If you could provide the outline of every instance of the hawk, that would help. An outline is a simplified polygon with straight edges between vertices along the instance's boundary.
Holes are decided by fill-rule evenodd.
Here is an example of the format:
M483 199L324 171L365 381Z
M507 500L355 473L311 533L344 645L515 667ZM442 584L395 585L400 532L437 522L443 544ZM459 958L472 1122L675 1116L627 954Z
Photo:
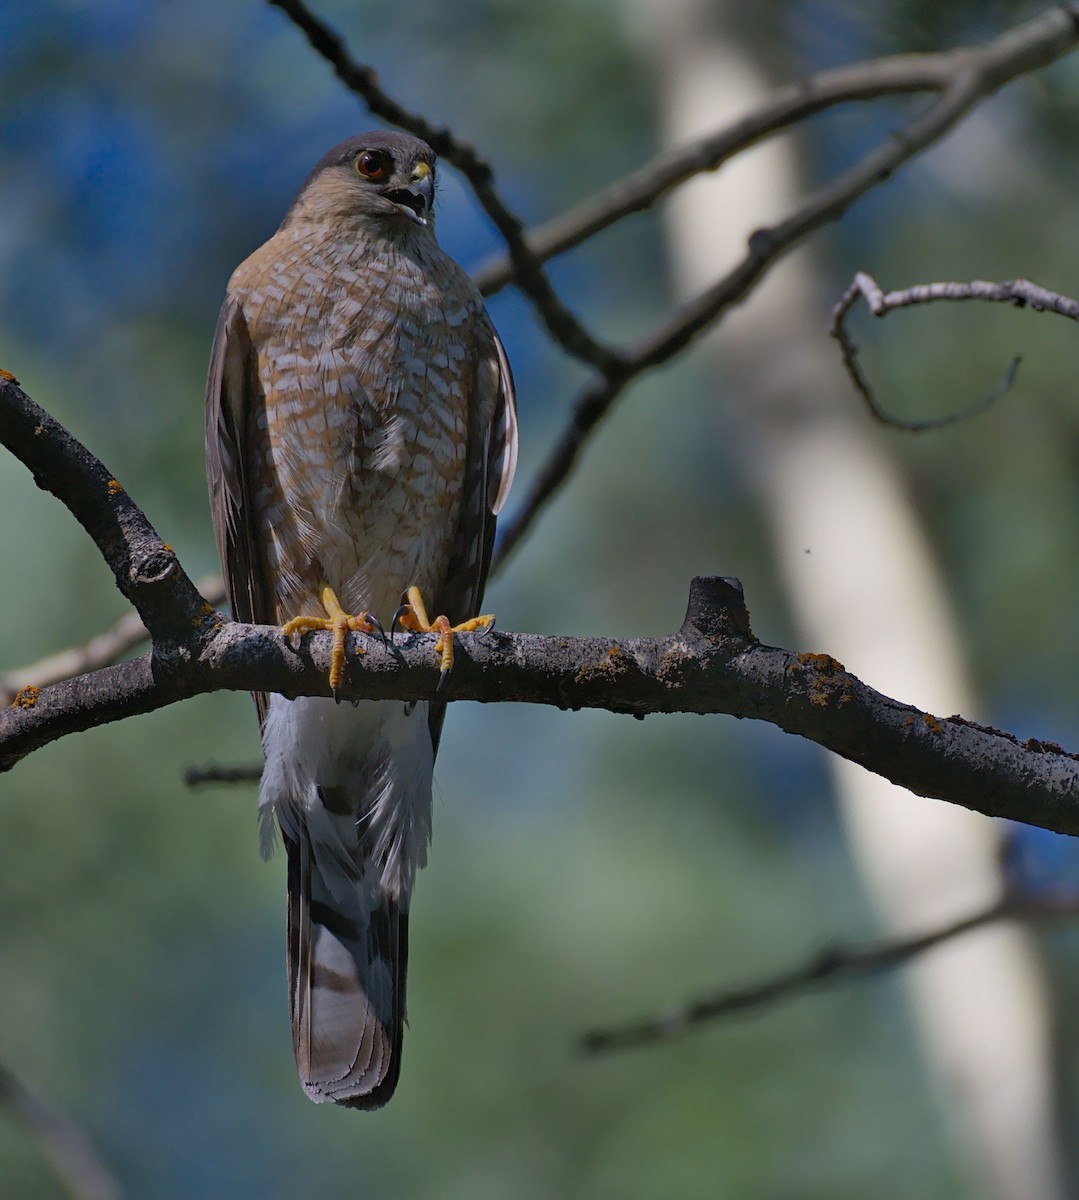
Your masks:
M383 621L440 633L443 672L450 667L453 631L487 627L494 618L478 615L492 550L495 520L510 487L517 455L515 400L507 359L473 282L436 243L433 219L436 156L426 143L405 134L376 130L335 145L316 165L273 236L232 274L216 331L207 387L206 437L211 508L229 602L237 621L280 624L290 636L314 628L334 630L331 688L342 678L347 631L381 631ZM399 1077L405 1008L408 915L416 871L425 864L430 833L432 776L446 705L440 701L335 703L335 699L255 695L265 758L259 797L262 851L269 854L278 828L288 857L288 976L294 1052L302 1084L311 1100L374 1110L390 1099ZM424 600L439 617L428 621Z

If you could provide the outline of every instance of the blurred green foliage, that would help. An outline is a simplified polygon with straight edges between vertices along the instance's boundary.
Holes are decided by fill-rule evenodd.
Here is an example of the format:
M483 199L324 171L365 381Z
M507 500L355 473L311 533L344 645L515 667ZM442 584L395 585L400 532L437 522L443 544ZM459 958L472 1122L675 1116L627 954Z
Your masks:
M588 1062L573 1047L583 1029L774 971L826 941L872 934L814 751L772 730L720 718L649 719L456 705L437 770L435 845L415 901L405 1073L392 1106L371 1117L309 1105L293 1079L285 998L283 866L258 862L251 791L185 790L186 765L253 760L258 747L250 701L216 695L58 743L0 780L0 1061L87 1127L133 1197L687 1197L954 1197L964 1194L919 1068L894 980L837 990L654 1049ZM202 380L217 307L231 268L274 228L302 176L327 145L371 123L279 14L258 3L145 5L135 0L20 0L1 8L0 362L111 466L195 575L215 565L202 473ZM1021 733L1068 739L1078 667L1077 345L1063 321L1006 311L935 309L862 330L870 368L892 410L924 416L958 407L994 385L1013 350L1026 357L1015 391L980 421L925 438L888 437L949 574L989 718ZM790 634L733 423L714 413L716 389L691 357L631 390L574 479L489 594L507 629L656 634L677 627L692 573L738 573L747 583L759 636L782 643ZM492 158L509 199L532 221L552 214L643 162L657 148L653 68L615 0L339 2L321 7L397 97L447 123ZM1079 293L1079 241L1074 238L1076 67L1069 62L1009 90L939 151L899 175L820 239L830 295L860 266L891 287L936 278L1032 276L1047 286ZM124 608L84 534L13 460L1 457L0 663L9 668L97 633ZM773 2L769 49L791 72L987 34L1031 10L1029 4ZM639 333L671 303L655 221L638 218L551 267L568 301L613 341ZM526 480L555 435L580 372L548 347L522 301L509 292L491 305L519 378ZM42 1200L62 1194L33 1143L0 1121L0 1194ZM440 239L465 264L479 263L498 243L458 180L443 187ZM814 122L807 139L813 171L830 170L883 128L880 111ZM1051 943L1062 979L1075 973L1075 938ZM970 172L945 171L942 156L966 148Z

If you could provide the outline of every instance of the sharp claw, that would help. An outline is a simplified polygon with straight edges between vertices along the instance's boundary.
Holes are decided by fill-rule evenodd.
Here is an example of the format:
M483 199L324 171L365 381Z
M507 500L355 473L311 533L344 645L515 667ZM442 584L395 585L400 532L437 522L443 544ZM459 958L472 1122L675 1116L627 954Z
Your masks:
M402 615L409 610L411 606L406 603L400 606L395 612L391 621L390 632L390 642L392 643L394 639L394 635L399 621Z
M336 705L340 705L341 699L338 688L332 688L331 693L334 701Z
M385 646L387 642L386 634L380 621L373 614L367 613L366 620L374 626L374 631Z
M492 616L490 621L477 635L480 639L484 638L495 628L496 618Z
M442 689L445 682L449 675L449 671L443 668L440 672L440 676L435 691L436 696Z

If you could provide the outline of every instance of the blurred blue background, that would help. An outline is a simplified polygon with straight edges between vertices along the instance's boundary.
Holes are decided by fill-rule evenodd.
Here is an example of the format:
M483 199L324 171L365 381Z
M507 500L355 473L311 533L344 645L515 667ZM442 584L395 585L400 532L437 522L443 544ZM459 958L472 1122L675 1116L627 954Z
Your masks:
M387 1110L368 1116L309 1105L293 1077L285 988L283 863L258 861L253 789L185 789L187 765L256 759L256 720L247 695L216 695L57 743L0 780L0 1061L86 1127L132 1197L914 1197L967 1195L913 1050L911 1026L894 979L838 988L653 1049L588 1061L574 1047L583 1030L777 970L826 942L874 935L815 748L770 729L724 718L628 718L517 707L453 706L436 773L435 843L413 907L409 1032L399 1093ZM330 144L374 123L280 14L259 3L9 0L0 10L0 363L111 467L195 576L216 567L203 475L202 391L214 321L231 269L273 231L310 166ZM988 719L1018 733L1071 742L1079 661L1079 418L1074 331L1048 317L983 310L912 314L873 332L870 367L900 411L987 391L1015 350L1026 356L1017 391L983 419L929 438L887 438L948 574ZM736 574L745 580L758 636L789 645L792 630L736 440L700 436L716 391L690 355L630 390L573 479L488 593L504 628L555 633L660 634L678 627L692 574ZM618 0L325 2L318 7L396 98L454 129L491 159L508 200L535 223L639 166L659 148L653 63ZM985 110L1005 155L992 191L959 190L915 165L818 237L830 295L865 265L889 286L937 278L1030 276L1052 288L1079 293L1079 242L1074 231L1079 70L1065 61ZM7 670L100 632L124 610L96 549L16 461L1 457L0 668ZM779 79L884 52L939 47L990 35L1041 5L768 0L767 35ZM642 216L551 265L554 282L600 336L621 343L643 332L672 305L668 265L655 218ZM525 482L558 433L583 372L552 348L519 296L508 290L490 303L518 377ZM897 116L898 106L812 121L802 146L813 178L844 166ZM477 266L499 242L460 181L444 170L439 239L465 266ZM45 1199L64 1194L25 1132L0 1120L0 1195ZM1079 932L1063 926L1041 939L1060 1011L1079 990ZM1074 1141L1077 1049L1060 1038L1062 1126ZM1075 870L1071 842L1049 838L1059 873Z

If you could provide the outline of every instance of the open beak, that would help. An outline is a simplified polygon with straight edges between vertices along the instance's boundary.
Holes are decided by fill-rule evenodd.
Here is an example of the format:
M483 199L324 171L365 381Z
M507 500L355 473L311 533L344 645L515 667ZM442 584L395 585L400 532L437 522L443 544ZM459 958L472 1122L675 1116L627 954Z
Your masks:
M434 184L433 175L429 172L406 188L395 188L385 193L386 198L397 206L410 219L421 225L427 225L433 200Z

